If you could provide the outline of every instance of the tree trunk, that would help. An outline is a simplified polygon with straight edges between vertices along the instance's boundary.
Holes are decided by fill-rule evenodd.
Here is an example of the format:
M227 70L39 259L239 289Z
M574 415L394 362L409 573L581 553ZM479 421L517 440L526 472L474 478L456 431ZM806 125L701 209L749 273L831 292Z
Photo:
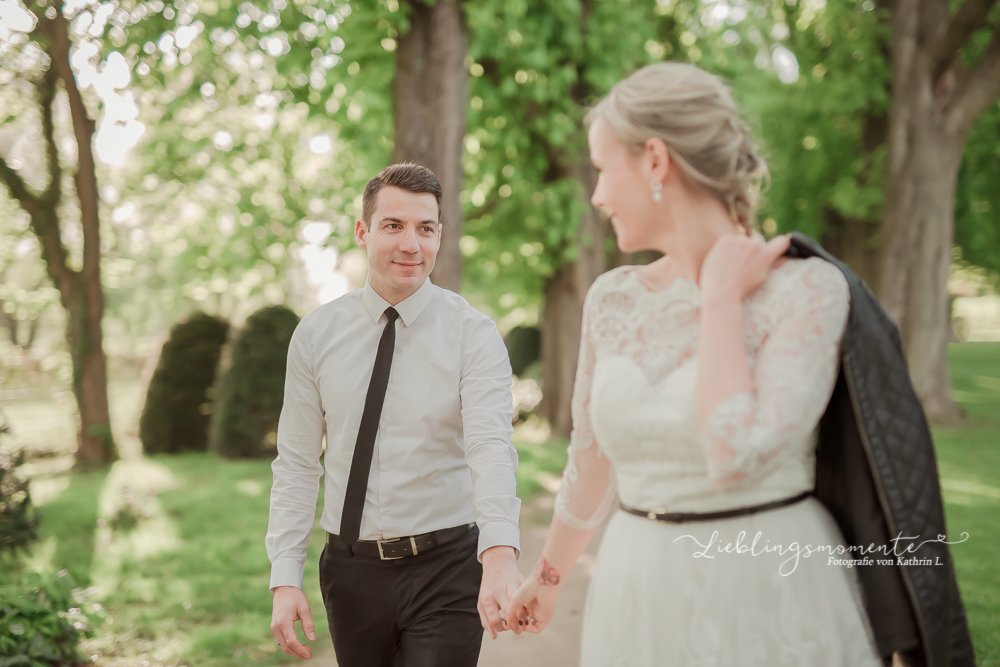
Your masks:
M952 395L946 354L950 330L947 285L953 245L954 195L961 152L954 139L926 132L916 143L923 144L910 158L910 167L900 174L887 194L888 211L899 220L905 220L886 246L880 284L882 302L899 326L914 386L928 414L950 420L961 415Z
M604 247L609 231L609 224L603 220L599 212L588 204L577 231L575 245L579 252L577 259L564 263L546 283L544 290L544 303L541 326L542 347L541 351L543 398L539 413L549 421L553 435L568 437L572 428L571 403L580 345L584 299L589 288L607 266ZM581 184L583 193L588 197L596 184L596 173L587 160L574 167L573 174Z
M567 262L546 281L544 289L544 304L540 326L541 336L541 373L543 397L538 409L541 416L548 420L553 435L567 438L572 428L571 402L580 342L583 297L580 295L576 278L576 262Z
M838 211L830 210L825 215L825 227L820 239L821 245L832 254L846 264L863 280L870 285L875 284L878 247L872 244L876 238L880 227L879 222L842 216Z
M69 103L72 126L78 154L74 183L80 209L83 238L83 265L77 276L80 287L62 298L70 320L67 331L67 341L71 347L74 369L74 386L80 410L81 422L77 455L77 463L107 463L117 458L111 430L107 393L106 360L103 348L102 322L104 311L104 297L100 273L101 253L99 207L99 194L93 148L95 123L89 116L70 65L69 25L59 8L50 25L52 65L62 81Z
M73 367L73 389L80 413L80 429L78 435L76 459L78 464L100 464L112 462L117 457L110 425L109 407L107 397L106 361L103 350L99 315L95 312L95 306L90 301L90 289L79 273L70 281L71 287L65 292L61 292L61 301L67 313L66 341L70 350Z
M66 338L73 365L73 386L80 413L80 421L76 457L77 464L99 464L111 462L117 456L111 431L107 395L106 366L101 325L104 309L104 299L100 276L99 198L92 142L96 127L88 115L69 62L69 26L59 6L54 6L52 18L41 16L35 29L51 60L50 68L36 81L50 183L44 193L34 194L15 170L0 156L0 178L30 217L31 226L40 242L47 273L59 291L61 302L67 313ZM78 272L68 265L68 252L62 240L59 213L62 201L62 171L55 134L53 106L58 84L61 80L68 98L73 132L77 144L78 162L74 180L81 216L83 235L83 266Z
M467 82L466 58L468 41L467 29L460 0L439 0L431 6L419 0L404 0L408 7L409 30L398 37L394 87L394 138L393 163L411 161L431 169L441 182L443 193L441 210L442 242L431 277L435 284L456 292L460 290L462 257L459 246L462 230L462 214L460 195L463 180L462 155L466 124Z
M838 211L830 209L825 212L824 229L820 240L823 247L849 266L863 280L870 285L877 284L877 265L879 253L879 233L881 229L881 221L844 216ZM884 145L887 140L888 119L885 115L874 116L869 111L865 117L861 146L865 160L865 166L857 175L858 186L866 187L873 176L874 165L873 160L875 152Z
M947 345L950 335L947 283L952 255L955 189L962 153L974 120L1000 95L1000 28L973 68L965 67L958 53L974 32L983 26L995 0L966 0L949 20L947 4L930 0L901 0L895 5L892 23L892 97L889 121L889 152L881 249L878 265L877 295L898 325L915 389L930 417L950 421L963 415L953 398L947 359Z

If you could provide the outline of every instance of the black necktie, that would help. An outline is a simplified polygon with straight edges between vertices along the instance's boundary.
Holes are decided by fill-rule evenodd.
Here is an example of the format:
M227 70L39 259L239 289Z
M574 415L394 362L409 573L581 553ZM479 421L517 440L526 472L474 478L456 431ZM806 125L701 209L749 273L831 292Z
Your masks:
M349 550L359 537L373 451L389 377L395 342L395 328L394 323L398 315L394 308L388 307L385 312L388 321L383 331L379 344L372 374L368 389L355 448L347 486L341 520L340 537Z

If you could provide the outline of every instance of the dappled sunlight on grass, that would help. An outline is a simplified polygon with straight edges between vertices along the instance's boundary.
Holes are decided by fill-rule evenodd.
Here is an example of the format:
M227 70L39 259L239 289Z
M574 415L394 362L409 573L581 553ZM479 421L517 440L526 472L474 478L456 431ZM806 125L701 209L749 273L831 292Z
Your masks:
M28 561L39 566L44 562L56 569L67 569L80 586L89 586L97 526L99 498L107 475L106 471L96 471L66 473L61 477L48 479L56 488L66 482L62 492L50 495L39 507L41 523L39 532L41 539L32 551ZM53 553L49 553L52 544L56 545Z
M1000 525L995 518L1000 515L1000 343L966 343L949 347L950 367L956 398L970 414L969 424L961 428L934 428L934 435L945 506L949 540L961 540L963 531L969 534L968 540L951 548L979 665L1000 665L1000 568L996 568L997 550L1000 545Z
M50 536L36 543L31 551L30 555L25 559L24 564L26 570L31 571L42 572L53 569L53 559L55 555L57 546L57 541L54 536Z
M216 666L248 663L279 664L285 657L269 650L274 645L269 629L272 597L268 591L269 565L264 547L271 477L269 460L226 460L209 453L193 453L120 463L109 480L101 508L114 509L116 490L124 483L140 489L158 491L153 503L140 503L139 511L145 513L131 530L112 531L110 525L101 528L100 564L95 567L95 582L100 582L111 620L104 630L105 636L87 645L90 652L101 654L97 664L117 667L149 660L151 664ZM306 573L307 591L317 626L323 629L325 620L319 594L317 564L323 536L318 529L313 536ZM320 647L329 643L328 637L321 633Z
M100 498L101 519L98 523L98 534L96 550L97 559L92 575L92 581L106 596L122 584L122 564L127 560L140 560L179 548L181 543L175 522L161 511L157 497L157 493L178 487L177 478L164 466L146 459L135 459L114 463ZM148 595L152 601L152 592Z
M34 480L31 485L32 502L38 507L42 506L57 498L69 487L70 479L68 475L61 475L63 476L38 479Z

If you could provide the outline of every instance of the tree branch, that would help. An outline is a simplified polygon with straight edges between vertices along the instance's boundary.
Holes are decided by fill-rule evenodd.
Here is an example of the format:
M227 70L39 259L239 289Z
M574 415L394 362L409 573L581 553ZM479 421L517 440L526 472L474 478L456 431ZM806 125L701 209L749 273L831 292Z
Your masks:
M22 207L30 215L34 215L41 210L41 203L38 197L33 193L18 172L10 166L4 157L0 156L0 179L7 187L12 197L18 201Z
M956 87L949 116L951 126L968 128L1000 95L1000 26L994 30L991 40L973 68L964 74Z
M57 91L58 74L51 68L35 83L42 117L42 133L45 142L50 183L42 194L34 194L20 175L0 156L0 179L6 184L12 195L29 215L32 229L40 241L47 272L59 291L65 295L66 280L76 274L67 264L68 253L62 241L58 215L58 208L61 201L61 181L62 175L54 128L54 102Z
M49 206L57 206L61 200L62 192L61 188L62 172L59 160L58 146L54 134L54 118L53 109L57 88L57 80L58 76L51 66L43 76L39 92L39 100L42 110L42 131L46 146L47 163L50 180L49 184L42 197Z
M55 7L55 16L45 24L51 40L49 47L53 68L61 80L68 98L74 135L78 148L78 164L74 179L80 208L84 242L82 271L85 276L98 277L100 261L99 222L99 199L93 148L93 138L96 128L95 123L89 116L69 60L70 41L68 32L69 24L57 3Z
M966 0L940 30L939 35L932 47L935 64L934 78L954 59L973 33L985 26L988 15L998 0Z

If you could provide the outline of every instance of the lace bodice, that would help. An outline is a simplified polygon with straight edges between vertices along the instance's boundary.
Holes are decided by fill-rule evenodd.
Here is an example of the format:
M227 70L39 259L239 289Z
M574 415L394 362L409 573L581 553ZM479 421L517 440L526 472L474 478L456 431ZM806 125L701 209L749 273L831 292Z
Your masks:
M696 283L680 277L664 290L650 291L640 282L634 266L619 267L601 276L589 290L585 303L581 346L572 406L573 423L568 462L556 500L555 513L572 528L594 528L606 514L617 492L623 503L643 510L704 512L739 507L781 499L814 488L815 429L833 391L837 375L840 342L849 310L849 288L839 269L820 258L789 261L774 270L763 285L743 301L743 338L755 392L734 394L715 406L699 430L695 410L700 294Z

